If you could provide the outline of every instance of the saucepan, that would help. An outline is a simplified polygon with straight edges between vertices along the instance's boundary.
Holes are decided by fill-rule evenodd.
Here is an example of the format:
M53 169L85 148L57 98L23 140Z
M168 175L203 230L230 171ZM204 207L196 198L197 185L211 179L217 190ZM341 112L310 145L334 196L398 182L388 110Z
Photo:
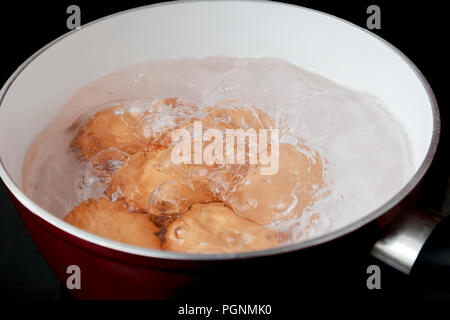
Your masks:
M389 264L405 272L409 272L426 238L439 219L432 215L410 210L403 199L414 196L413 190L420 182L430 165L438 142L440 122L437 104L432 91L425 78L409 59L392 45L370 32L339 18L307 8L265 1L188 1L146 6L114 14L85 25L58 38L34 54L17 69L2 88L0 96L0 175L10 193L19 214L41 253L64 285L76 266L81 270L81 286L70 292L77 298L167 298L198 280L202 273L217 267L227 268L246 261L280 261L285 255L323 248L355 234L360 230L389 230L374 244L373 254ZM109 240L84 231L70 225L43 209L23 192L21 184L24 155L32 140L51 120L80 87L112 71L154 58L177 57L203 57L218 56L252 57L265 56L282 58L305 69L322 75L345 86L370 93L380 98L402 125L410 139L416 170L409 182L381 206L352 223L332 232L297 243L266 250L240 253L204 255L151 250Z

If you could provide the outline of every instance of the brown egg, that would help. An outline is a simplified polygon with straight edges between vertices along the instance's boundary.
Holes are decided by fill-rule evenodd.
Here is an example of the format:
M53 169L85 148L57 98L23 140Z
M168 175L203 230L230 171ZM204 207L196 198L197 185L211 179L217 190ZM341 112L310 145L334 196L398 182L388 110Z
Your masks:
M137 127L139 119L143 117L144 113L134 114L127 112L122 112L120 106L115 106L97 112L91 120L83 127L79 131L76 137L72 142L72 146L80 149L83 156L88 159L97 153L108 148L113 148L128 153L134 153L145 148L149 142L142 136L138 135L138 131Z
M267 129L276 127L273 119L261 110L256 108L245 108L233 103L235 101L226 101L211 107L207 108L207 115L203 120L205 124L205 127L212 127L220 129L222 128L233 129L240 129L238 128L246 129L250 128L257 129Z
M258 224L265 225L281 219L289 219L296 215L301 215L304 208L310 204L314 199L317 192L323 185L323 172L322 161L319 155L306 147L302 148L308 155L298 151L293 145L281 143L279 151L279 169L277 173L273 175L261 175L259 167L253 168L246 178L239 182L234 190L223 197L223 201L239 215Z
M238 252L264 249L278 246L279 244L275 237L275 233L266 229L262 226L247 220L235 214L232 210L220 203L210 203L208 204L196 204L185 214L170 224L167 229L163 248L167 250L196 253L219 253Z
M185 105L175 98L166 98L149 105L147 110L143 110L130 112L121 102L114 106L98 111L85 125L80 128L77 135L72 142L72 146L80 149L82 154L86 159L90 158L97 153L103 150L111 148L131 154L141 151L158 149L163 145L170 142L170 136L165 136L167 129L161 123L159 117L164 116L166 112L174 115L174 121L173 128L193 121L189 114L197 110L196 106ZM154 129L151 125L156 123L157 125Z
M130 210L137 212L150 212L156 215L164 214L183 213L187 211L192 204L200 202L206 202L211 201L212 196L207 187L196 181L189 181L188 178L173 172L173 175L169 173L164 173L156 168L162 152L157 153L147 152L138 152L131 156L120 169L116 171L112 178L109 188L106 193L111 199L116 198L122 198L127 204Z
M129 213L126 206L125 202L121 201L112 202L103 198L97 200L89 199L73 209L63 220L81 229L115 241L142 247L154 249L161 249L160 240L156 233L160 231L150 220L148 214L143 214Z

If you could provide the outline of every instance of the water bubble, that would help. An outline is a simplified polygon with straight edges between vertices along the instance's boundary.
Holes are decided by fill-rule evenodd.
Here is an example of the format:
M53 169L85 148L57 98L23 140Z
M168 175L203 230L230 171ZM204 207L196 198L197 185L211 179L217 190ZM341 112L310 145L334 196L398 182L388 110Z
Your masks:
M258 203L258 201L256 199L250 198L248 199L247 199L246 203L248 207L255 208L257 207Z
M188 232L186 228L182 226L178 227L177 227L174 232L175 233L175 237L180 240L184 239L187 236Z
M230 92L234 90L234 87L230 86L225 86L222 88L224 92Z

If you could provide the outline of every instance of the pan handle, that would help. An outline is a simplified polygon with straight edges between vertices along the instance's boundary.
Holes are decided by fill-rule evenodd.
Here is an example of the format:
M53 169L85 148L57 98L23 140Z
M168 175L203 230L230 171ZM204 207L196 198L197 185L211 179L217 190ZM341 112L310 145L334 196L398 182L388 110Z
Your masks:
M417 259L422 248L430 235L442 219L440 215L431 212L416 210L411 210L403 213L399 216L387 230L387 232L377 241L372 249L371 254L378 259L385 263L406 274L410 274L413 266Z

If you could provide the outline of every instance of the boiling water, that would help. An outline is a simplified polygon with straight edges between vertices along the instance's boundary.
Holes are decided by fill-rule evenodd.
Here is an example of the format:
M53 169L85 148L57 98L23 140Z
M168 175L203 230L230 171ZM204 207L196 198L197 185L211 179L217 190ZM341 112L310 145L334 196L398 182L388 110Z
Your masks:
M169 97L180 97L186 102L193 102L200 105L213 105L221 101L235 99L244 104L253 105L266 112L275 119L286 122L290 133L282 136L281 142L295 143L299 137L302 142L317 151L325 161L325 178L327 186L322 192L322 198L306 209L300 220L276 223L272 225L280 230L298 229L293 238L297 240L316 236L344 226L363 217L387 201L406 184L415 170L411 157L409 142L402 128L386 110L377 98L361 92L352 91L318 75L310 73L281 59L273 58L244 58L212 57L200 59L163 59L140 64L110 74L80 89L45 130L34 140L27 153L24 164L23 185L26 193L43 208L62 218L75 206L86 199L101 197L107 186L107 176L121 165L124 158L119 153L103 168L94 167L92 163L80 161L70 147L70 143L76 134L81 121L101 108L109 106L115 101L128 99L129 107L144 107L155 99ZM320 217L312 228L308 227L306 232L299 232L308 224L309 218L313 213L320 213Z

